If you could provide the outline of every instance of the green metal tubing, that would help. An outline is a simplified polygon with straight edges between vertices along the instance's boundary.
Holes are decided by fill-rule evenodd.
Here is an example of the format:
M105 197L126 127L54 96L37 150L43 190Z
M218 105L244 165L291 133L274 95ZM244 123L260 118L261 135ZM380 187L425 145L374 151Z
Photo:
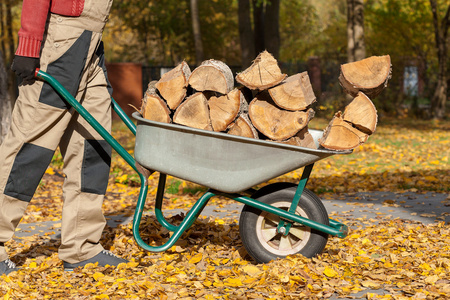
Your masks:
M155 214L158 221L161 225L170 231L175 231L177 230L179 226L175 226L168 222L164 217L162 211L162 205L165 187L166 179L167 175L162 173L160 173L159 181L158 185L156 198L155 205Z
M136 126L123 110L111 96L113 110L114 110L121 119L133 134L136 135Z
M97 120L67 91L57 80L50 75L42 71L38 71L36 75L38 78L42 79L55 89L80 115L101 135L124 160L140 175L141 182L145 179L141 173L137 169L135 165L136 163L135 159L119 144L105 128L101 126Z
M293 199L291 203L291 205L288 211L290 213L295 214L296 210L301 198L302 194L311 174L314 164L314 163L304 167L304 168L301 179L297 187L296 192ZM286 236L289 234L289 231L292 226L292 223L287 223L283 220L279 220L281 221L277 227L277 232L283 232L281 229L283 226L285 229L283 235Z
M326 233L335 236L342 238L346 236L347 232L345 229L346 226L342 224L337 228L330 226L325 225L311 220L276 207L263 203L248 197L240 196L233 198L237 201L256 208L276 215L282 218L284 218L292 222L296 222L312 228Z
M151 252L162 252L167 250L171 248L181 236L194 222L197 217L201 212L211 197L216 195L210 192L206 192L194 205L190 211L166 243L160 246L151 246L145 243L140 236L139 229L143 209L145 201L145 198L140 194L134 217L133 224L133 234L136 241L139 246L144 249Z

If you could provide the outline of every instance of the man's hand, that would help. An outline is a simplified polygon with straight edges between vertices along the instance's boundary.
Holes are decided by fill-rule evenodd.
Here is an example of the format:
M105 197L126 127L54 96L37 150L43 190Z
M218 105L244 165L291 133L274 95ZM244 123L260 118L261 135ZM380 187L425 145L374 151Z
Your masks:
M34 77L36 68L40 67L39 66L39 58L20 56L16 55L13 60L13 62L11 68L20 78L22 78L23 82L27 82L31 81Z

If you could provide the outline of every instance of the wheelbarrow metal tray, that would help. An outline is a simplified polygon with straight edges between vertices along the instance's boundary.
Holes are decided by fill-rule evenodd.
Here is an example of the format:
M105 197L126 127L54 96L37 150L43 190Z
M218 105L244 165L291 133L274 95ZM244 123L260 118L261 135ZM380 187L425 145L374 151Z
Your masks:
M334 151L318 149L312 149L215 132L197 129L179 125L156 122L142 118L136 111L133 116L137 121L137 128L135 144L135 158L137 162L146 168L205 186L226 193L235 193L243 191L281 175L305 166L335 154L348 154L352 151ZM309 130L316 142L322 135L322 131L316 130Z

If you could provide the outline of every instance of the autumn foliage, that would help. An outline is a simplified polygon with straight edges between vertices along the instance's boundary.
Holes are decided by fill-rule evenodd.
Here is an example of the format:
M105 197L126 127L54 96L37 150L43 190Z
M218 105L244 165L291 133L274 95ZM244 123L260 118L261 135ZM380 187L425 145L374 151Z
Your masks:
M1 279L0 295L7 299L266 299L327 299L333 295L350 297L357 292L365 292L365 299L445 299L450 293L450 229L448 224L438 222L427 225L404 220L381 217L377 220L365 219L356 220L347 215L331 214L332 218L348 224L351 230L346 239L330 238L324 253L317 258L308 259L299 255L255 266L243 250L236 219L216 219L202 216L174 247L164 253L149 253L137 247L129 224L106 228L102 241L105 247L130 260L130 264L112 268L97 268L93 265L70 273L63 273L62 262L57 258L58 239L52 239L45 232L25 238L13 240L6 245L13 260L21 267L20 271ZM448 153L450 124L446 122L434 123L426 122L410 123L380 119L376 134L365 144L357 148L352 155L331 157L317 163L307 186L322 197L336 199L357 192L386 191L398 193L410 192L419 193L429 192L448 193ZM30 204L22 223L33 223L38 230L42 221L58 221L61 216L61 185L63 180L59 155L57 155L44 177L34 199ZM117 215L132 215L139 190L132 169L115 154L104 211L107 218ZM171 177L164 204L165 208L190 208L204 188ZM146 213L141 224L141 233L146 242L159 245L170 234L159 225L154 217ZM134 138L121 127L116 127L113 135L132 152ZM158 176L156 172L150 179L147 209L153 208ZM298 182L301 173L301 169L272 180ZM328 121L315 118L311 125L321 129ZM220 198L214 198L211 203L219 207L230 202ZM386 290L388 294L383 297L372 292L379 288ZM447 212L436 213L437 222ZM384 205L402 205L394 200ZM177 222L180 216L173 216L171 220ZM58 222L52 230L58 232ZM450 206L450 198L444 205Z

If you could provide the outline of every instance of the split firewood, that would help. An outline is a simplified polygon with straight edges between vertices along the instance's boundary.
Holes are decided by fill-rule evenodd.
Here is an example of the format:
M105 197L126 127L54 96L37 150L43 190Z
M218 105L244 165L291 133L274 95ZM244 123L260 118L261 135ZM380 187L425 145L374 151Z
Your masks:
M214 131L225 131L230 124L234 121L240 112L248 109L248 106L245 100L243 95L239 89L235 89L227 94L219 97L213 96L209 98L208 102L210 113L211 123Z
M342 116L344 120L352 124L361 131L369 135L370 135L375 131L377 123L377 112L375 107L371 100L363 93L359 92L356 98L353 99L349 105L347 105Z
M203 62L200 66L193 70L189 78L189 83L191 87L197 91L214 91L223 94L227 94L233 89L234 85L234 81L233 74L230 68L224 63L220 61L211 59Z
M278 106L287 110L295 111L298 110L304 110L309 106L316 101L316 98L309 79L307 72L303 72L292 76L287 77L282 83L268 90L273 100Z
M337 112L327 127L324 131L323 137L319 139L319 143L322 147L333 150L349 150L353 149L366 142L369 136L363 132L354 127L349 123L343 120L340 112Z
M153 121L168 123L172 122L171 121L170 116L170 111L166 104L159 96L156 91L155 84L156 86L156 80L149 83L147 91L145 92L140 111L141 115L146 119Z
M296 135L289 139L284 141L279 141L282 143L297 146L306 148L317 149L317 147L313 137L311 137L313 136L309 133L307 125L296 134Z
M198 92L193 95L187 98L177 109L173 117L173 122L179 124L195 128L207 130L212 130L209 113L208 105L206 97L200 92Z
M339 81L341 85L346 92L354 97L356 97L359 91L361 91L372 99L378 95L387 85L388 80L390 79L391 69L391 62L389 54L384 56L374 56L355 62L344 64L341 67L341 73L339 77Z
M243 85L253 90L262 90L270 88L278 84L285 79L287 75L282 73L279 67L276 59L267 51L262 51L258 56L253 62L251 66L236 76L236 80Z
M273 103L267 93L261 93L249 104L249 115L253 125L259 131L270 139L277 141L285 140L291 138L307 125L314 115L314 112L311 108L306 111L292 111L282 110Z
M235 135L245 137L258 139L258 133L257 131L252 124L246 114L241 114L236 120L233 124L231 124L227 133L233 135Z
M191 71L187 63L184 61L178 65L178 66L166 73L162 75L161 79L156 83L156 87L162 97L167 103L170 109L175 110L180 104L186 96L186 92Z

